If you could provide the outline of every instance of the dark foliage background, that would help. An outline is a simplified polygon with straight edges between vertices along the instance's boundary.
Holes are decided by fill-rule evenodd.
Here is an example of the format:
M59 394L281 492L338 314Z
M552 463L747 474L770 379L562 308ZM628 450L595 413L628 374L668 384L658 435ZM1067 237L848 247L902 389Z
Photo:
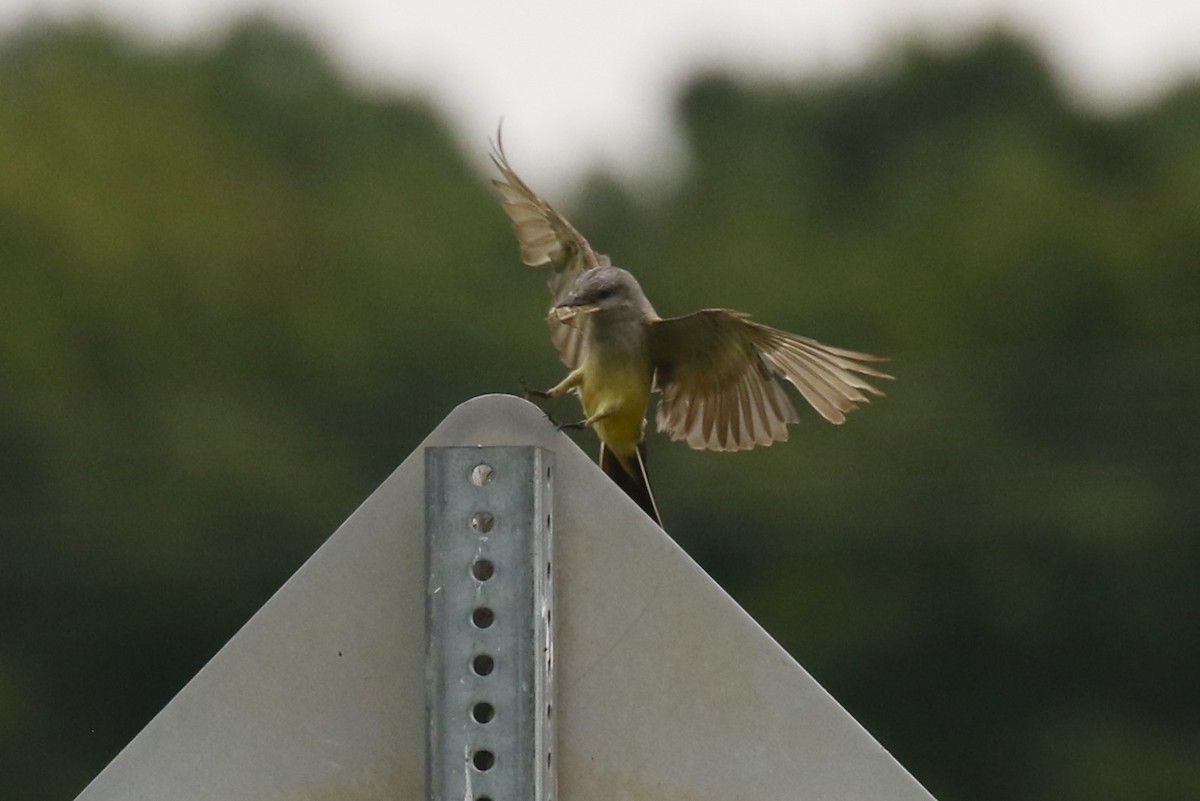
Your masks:
M698 453L656 437L651 444L660 502L673 535L941 800L1194 799L1200 770L1199 461L1200 453L1200 86L1187 85L1147 107L1105 117L1065 99L1039 55L999 33L953 53L912 46L871 72L818 85L752 83L718 74L697 76L679 94L678 115L692 153L687 175L668 195L648 199L599 174L573 198L554 198L601 249L635 272L664 315L717 304L751 311L763 322L895 358L889 396L838 429L809 416L787 445L732 456ZM541 278L519 265L508 225L487 185L425 102L367 94L349 83L307 42L258 21L203 49L151 50L96 27L30 27L0 42L0 685L0 783L4 799L72 798L457 402L478 394L555 381L560 369L546 338Z

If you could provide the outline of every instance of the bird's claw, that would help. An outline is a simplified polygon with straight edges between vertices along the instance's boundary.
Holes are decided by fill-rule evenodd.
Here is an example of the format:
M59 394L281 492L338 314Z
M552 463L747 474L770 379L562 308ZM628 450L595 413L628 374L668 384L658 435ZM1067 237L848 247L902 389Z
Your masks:
M549 399L551 396L549 392L532 388L528 386L523 378L519 378L518 382L522 392L522 397L528 401L532 398Z

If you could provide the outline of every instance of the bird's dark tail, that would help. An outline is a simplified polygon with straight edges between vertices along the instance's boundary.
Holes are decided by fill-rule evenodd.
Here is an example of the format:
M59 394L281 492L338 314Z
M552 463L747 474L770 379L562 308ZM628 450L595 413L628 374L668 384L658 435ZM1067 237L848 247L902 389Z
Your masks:
M650 488L645 466L645 443L640 443L635 458L631 458L627 463L602 444L600 455L600 467L653 521L661 527L662 523Z

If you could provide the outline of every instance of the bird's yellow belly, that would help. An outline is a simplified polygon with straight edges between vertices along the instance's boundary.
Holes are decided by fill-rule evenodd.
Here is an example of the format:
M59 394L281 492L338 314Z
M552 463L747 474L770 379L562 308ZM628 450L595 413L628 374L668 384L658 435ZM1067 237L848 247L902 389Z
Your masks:
M626 456L633 454L642 440L649 393L651 388L652 372L647 365L607 363L589 360L583 367L583 379L578 393L587 418L596 418L593 427L601 441L617 455Z

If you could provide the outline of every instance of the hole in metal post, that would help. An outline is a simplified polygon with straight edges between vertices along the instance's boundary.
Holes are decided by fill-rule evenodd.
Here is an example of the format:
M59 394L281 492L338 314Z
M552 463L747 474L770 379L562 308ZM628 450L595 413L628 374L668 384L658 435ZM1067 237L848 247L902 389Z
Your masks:
M479 796L474 799L474 801L493 801L493 799L489 796Z
M491 561L484 559L478 559L472 564L471 571L473 577L480 581L487 581L493 577L495 570L495 566Z
M487 702L478 702L472 706L472 717L477 723L485 724L491 721L495 715L495 707L491 704Z
M478 750L472 756L472 763L476 769L482 772L490 770L495 764L495 757L494 753L488 750Z
M473 468L470 477L471 482L476 486L483 486L491 481L494 476L494 469L489 465L485 463L480 463Z
M495 613L491 608L485 607L478 607L472 611L472 621L475 626L482 629L488 628L494 624L495 620Z
M477 512L471 518L470 522L472 527L476 530L482 533L490 532L494 526L495 522L494 516L488 512Z
M472 669L474 673L480 676L486 676L491 674L495 667L495 662L492 656L485 654L481 654L474 657L472 661Z

